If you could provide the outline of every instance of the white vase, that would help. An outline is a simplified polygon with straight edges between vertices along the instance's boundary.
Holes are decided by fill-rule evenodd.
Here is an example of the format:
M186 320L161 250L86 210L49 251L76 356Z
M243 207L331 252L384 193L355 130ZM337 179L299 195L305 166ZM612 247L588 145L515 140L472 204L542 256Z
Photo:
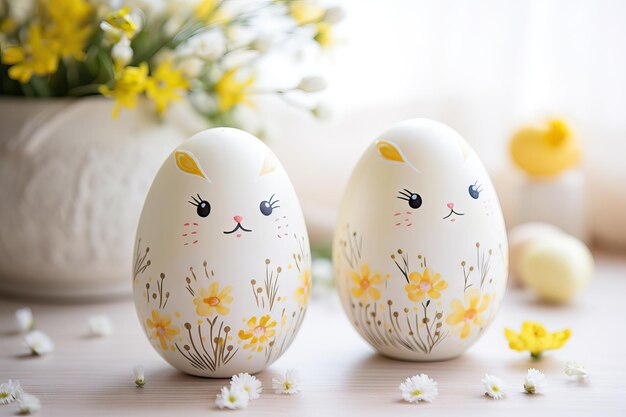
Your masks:
M149 107L141 104L138 109L123 111L118 121L111 118L112 101L98 97L77 99L42 99L0 98L0 291L22 295L70 299L96 298L131 294L132 251L139 214L149 186L162 162L178 144L200 128L196 119L193 123L180 119L159 121Z

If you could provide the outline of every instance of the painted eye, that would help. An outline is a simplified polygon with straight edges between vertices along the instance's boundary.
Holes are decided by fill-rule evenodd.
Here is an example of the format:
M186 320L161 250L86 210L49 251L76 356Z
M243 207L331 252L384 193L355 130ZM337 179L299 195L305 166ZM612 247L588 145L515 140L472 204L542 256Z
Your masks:
M280 207L280 206L275 205L280 201L278 200L274 200L275 194L273 194L270 198L269 200L265 200L261 202L259 207L262 214L266 216L268 216L272 214L273 210Z
M416 193L414 193L406 189L401 190L397 198L407 201L409 205L412 209L418 209L422 204L422 199L420 195Z
M470 185L468 189L469 195L474 199L478 199L481 191L482 191L482 188L476 183L471 185Z
M193 201L189 201L189 203L197 207L196 208L196 209L198 216L202 217L206 217L210 214L211 210L211 206L209 202L205 200L198 194L195 196L191 196L191 197Z

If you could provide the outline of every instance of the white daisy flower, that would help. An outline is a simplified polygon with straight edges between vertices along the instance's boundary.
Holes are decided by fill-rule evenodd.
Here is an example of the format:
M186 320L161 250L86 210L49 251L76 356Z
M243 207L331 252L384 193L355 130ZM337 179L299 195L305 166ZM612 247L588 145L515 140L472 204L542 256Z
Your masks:
M588 379L589 375L585 367L581 363L573 361L568 361L564 371L567 376L571 377L576 380L581 381L585 381Z
M39 330L33 330L26 335L24 340L26 345L31 351L32 355L42 355L46 353L52 352L54 349L54 345L52 341L46 334Z
M234 386L228 387L224 386L226 387L222 387L221 392L216 397L216 405L221 409L225 408L232 409L237 409L246 408L249 402L249 396L243 387L239 386Z
M546 378L544 374L540 371L534 368L528 369L524 384L524 389L527 393L531 394L535 394L540 393L544 390L546 383Z
M233 376L230 383L232 387L238 386L244 389L248 394L250 400L254 400L259 398L262 391L262 382L255 377L247 373L240 373Z
M33 314L31 309L27 307L16 310L15 315L18 328L19 332L27 332L33 329L35 324Z
M108 316L104 315L96 315L88 318L87 322L89 330L90 335L99 337L103 336L107 336L111 334L113 330L113 324L111 320Z
M16 400L22 390L19 381L8 380L7 382L0 384L0 404L8 404Z
M425 374L419 374L406 379L405 382L401 383L399 387L402 393L402 398L406 401L413 403L421 401L432 402L438 394L437 382L432 379Z
M485 374L484 378L480 379L483 384L485 390L485 394L495 399L500 399L504 397L506 392L506 388L503 382L499 377L489 374Z
M145 382L144 369L142 365L138 365L133 368L133 374L135 379L134 381L137 387L142 388L145 384Z
M296 394L301 391L300 383L300 379L296 370L295 369L291 369L286 371L278 377L272 379L272 386L276 394Z
M41 404L39 399L35 396L31 394L21 392L17 399L17 403L19 414L31 414L36 412L41 409Z

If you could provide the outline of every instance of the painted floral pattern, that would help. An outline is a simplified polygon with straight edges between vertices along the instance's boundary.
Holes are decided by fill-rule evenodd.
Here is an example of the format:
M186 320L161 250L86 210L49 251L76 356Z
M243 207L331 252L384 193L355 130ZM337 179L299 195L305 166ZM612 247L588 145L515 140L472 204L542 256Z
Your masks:
M239 331L238 335L241 340L247 342L243 345L243 349L260 352L268 345L270 341L276 334L276 321L272 319L270 315L264 315L257 319L256 315L252 317L247 321L247 329L243 329Z
M349 273L353 286L350 293L356 298L366 302L370 300L376 301L380 299L381 295L380 285L384 282L380 274L372 274L368 265L363 263L360 268L360 273L356 271L352 271Z
M429 268L425 268L423 273L415 272L411 272L408 276L410 283L405 286L408 297L411 301L417 302L421 301L426 297L433 299L437 299L441 297L441 291L445 290L448 286L447 282L441 279L441 274L432 272Z
M296 289L295 296L299 306L302 307L307 305L311 292L311 272L309 268L306 268L299 274L300 286Z
M169 344L173 341L173 337L179 334L179 328L171 325L172 319L167 315L163 315L157 310L153 308L150 318L146 319L146 325L150 332L150 338L159 342L160 347L164 350L168 350Z
M196 313L201 316L210 316L216 313L223 316L228 314L230 310L227 305L232 302L234 298L230 294L232 290L231 286L223 287L220 291L218 282L214 282L207 288L200 288L198 297L194 298L193 302L196 306Z
M456 299L452 301L450 306L453 311L446 318L446 323L455 328L460 338L465 338L469 336L474 329L481 329L486 325L484 314L488 308L490 303L490 297L487 293L481 297L480 291L476 289L472 289L465 292L463 301Z

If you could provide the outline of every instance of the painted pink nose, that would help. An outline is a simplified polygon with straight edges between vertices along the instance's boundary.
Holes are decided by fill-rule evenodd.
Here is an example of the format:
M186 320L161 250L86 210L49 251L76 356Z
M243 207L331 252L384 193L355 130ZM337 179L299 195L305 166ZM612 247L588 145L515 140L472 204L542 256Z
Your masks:
M238 215L236 216L234 216L234 220L238 223L241 223L243 219L243 217Z
M454 205L452 202L448 202L450 203L447 203L447 207L451 209L453 209Z

